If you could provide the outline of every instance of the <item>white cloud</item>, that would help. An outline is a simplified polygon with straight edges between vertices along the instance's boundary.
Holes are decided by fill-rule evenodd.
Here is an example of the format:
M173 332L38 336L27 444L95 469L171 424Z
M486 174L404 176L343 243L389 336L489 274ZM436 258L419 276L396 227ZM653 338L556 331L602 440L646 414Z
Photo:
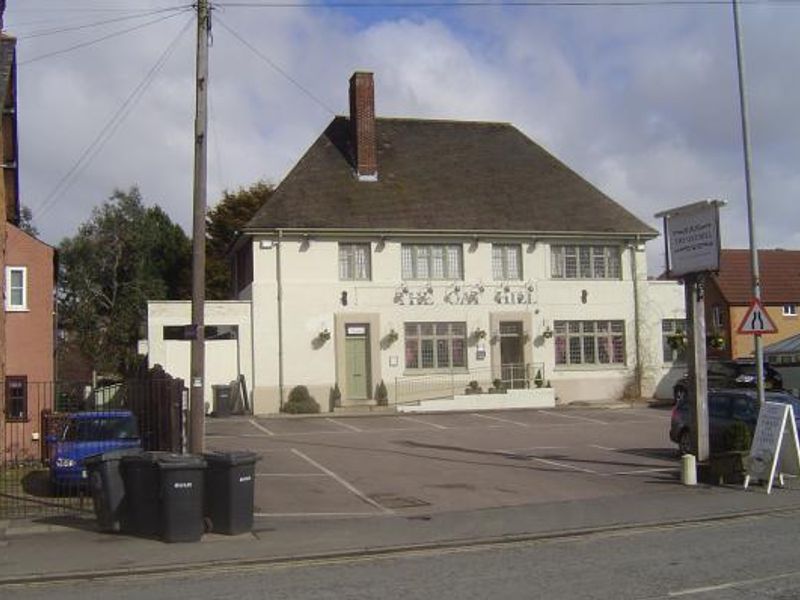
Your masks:
M368 11L348 14L326 9L218 10L212 51L209 198L213 204L223 188L247 185L260 178L279 181L324 128L333 113L347 112L347 78L357 68L376 71L377 110L381 115L510 121L651 225L659 226L651 215L664 208L713 196L730 201L723 213L723 236L727 246L744 247L747 243L738 101L730 8L725 6L683 7L661 6L632 8L483 8L384 15ZM23 201L35 209L140 80L187 19L188 14L105 43L20 67L20 97ZM144 97L93 162L37 223L47 241L56 242L73 230L113 188L139 183L147 201L159 203L188 230L192 189L193 33L191 29ZM795 7L774 4L743 7L759 241L765 246L798 247L797 201L800 190L800 121L795 116L800 100L800 85L795 75L800 57L795 35L800 15ZM98 35L97 31L27 39L23 35L38 26L19 26L21 60ZM45 0L29 0L25 12L8 7L7 26L48 14ZM307 90L313 99L248 50L222 24L230 26ZM69 13L70 22L88 22L101 16ZM651 250L651 272L659 267L660 243ZM99 0L84 0L82 6L107 6Z

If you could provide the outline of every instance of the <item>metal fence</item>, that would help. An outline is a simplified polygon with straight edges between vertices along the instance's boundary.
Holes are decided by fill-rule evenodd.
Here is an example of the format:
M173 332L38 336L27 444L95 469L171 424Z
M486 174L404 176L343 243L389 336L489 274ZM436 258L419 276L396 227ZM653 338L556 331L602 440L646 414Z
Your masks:
M183 381L161 374L99 387L85 382L25 382L24 394L17 393L12 403L5 382L1 382L5 391L3 409L0 413L0 518L13 518L88 513L91 509L82 458L87 455L128 447L179 452L185 447L185 389Z
M501 366L499 375L490 368L466 371L455 371L399 377L395 378L391 403L396 404L412 404L423 400L446 399L461 394L500 392L510 389L523 389L545 385L546 380L543 363L527 363L525 364L509 364Z

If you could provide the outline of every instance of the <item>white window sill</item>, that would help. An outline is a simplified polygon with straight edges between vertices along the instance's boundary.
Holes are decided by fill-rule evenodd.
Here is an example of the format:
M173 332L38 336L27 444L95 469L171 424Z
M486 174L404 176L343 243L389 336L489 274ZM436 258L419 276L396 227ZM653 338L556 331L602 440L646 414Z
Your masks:
M24 307L6 306L5 310L10 313L17 312L30 312L30 310L28 307Z

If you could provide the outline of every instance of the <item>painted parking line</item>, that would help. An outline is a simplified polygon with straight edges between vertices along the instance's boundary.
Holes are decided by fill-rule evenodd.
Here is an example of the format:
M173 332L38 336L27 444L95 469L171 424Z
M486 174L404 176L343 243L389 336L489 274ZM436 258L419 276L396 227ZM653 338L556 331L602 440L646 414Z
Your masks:
M556 416L568 419L577 420L598 424L605 425L609 425L608 422L581 416L575 415L566 415L561 412L541 410L538 410L539 413L552 416Z
M587 446L594 448L606 451L613 451L613 452L617 451L617 448L615 448L594 444L590 444Z
M618 476L633 475L653 473L662 472L678 472L680 468L676 467L659 467L655 468L649 468L634 470L614 472L607 475L614 476Z
M257 422L253 419L249 419L248 422L249 423L256 428L270 436L274 436L275 434L271 431Z
M548 450L565 449L569 446L534 446L536 447L531 447L508 449L498 449L493 452L504 454L514 454L522 452L529 452L543 450Z
M326 418L325 420L336 425L343 427L351 431L356 432L363 432L363 430L359 428L348 423L342 421L338 421L331 418Z
M357 488L335 473L314 460L299 450L292 448L292 452L305 460L310 464L329 476L358 497L363 501L386 514L395 514L394 511L383 506L367 496Z
M534 456L528 455L526 458L552 466L555 466L560 468L572 470L589 474L597 474L597 472L593 470L582 467L580 467L566 463L541 458Z
M256 477L270 477L293 478L318 477L327 477L327 474L323 473L256 473Z
M482 414L478 413L471 413L471 416L477 417L507 424L511 424L523 427L531 427L528 423L521 422L489 415Z
M445 430L449 428L448 427L440 425L436 423L429 422L419 418L403 416L397 418L399 418L404 420L422 424L441 430Z
M387 515L385 515L373 512L321 512L299 513L279 513L259 512L254 514L255 517L286 518L306 518L310 517L317 518L331 517L335 518L348 517L382 517Z

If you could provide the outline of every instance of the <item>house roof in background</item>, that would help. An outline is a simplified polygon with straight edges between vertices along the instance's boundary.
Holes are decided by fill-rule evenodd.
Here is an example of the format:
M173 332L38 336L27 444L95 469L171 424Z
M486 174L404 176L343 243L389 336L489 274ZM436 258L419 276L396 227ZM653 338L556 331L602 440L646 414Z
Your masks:
M640 235L645 238L657 237L657 232L596 188L510 124L377 118L378 182L357 181L353 172L349 118L338 116L324 131L248 224L244 231L271 229L337 229L395 231L479 231L574 233L593 232L604 235Z
M769 304L796 303L800 302L800 251L796 250L759 250L759 270L761 281L761 290L762 302ZM752 279L750 261L750 251L745 249L723 249L721 252L719 273L714 276L721 293L729 304L748 304L753 297Z
M764 347L764 353L768 355L783 354L793 354L800 353L800 334L798 334Z

